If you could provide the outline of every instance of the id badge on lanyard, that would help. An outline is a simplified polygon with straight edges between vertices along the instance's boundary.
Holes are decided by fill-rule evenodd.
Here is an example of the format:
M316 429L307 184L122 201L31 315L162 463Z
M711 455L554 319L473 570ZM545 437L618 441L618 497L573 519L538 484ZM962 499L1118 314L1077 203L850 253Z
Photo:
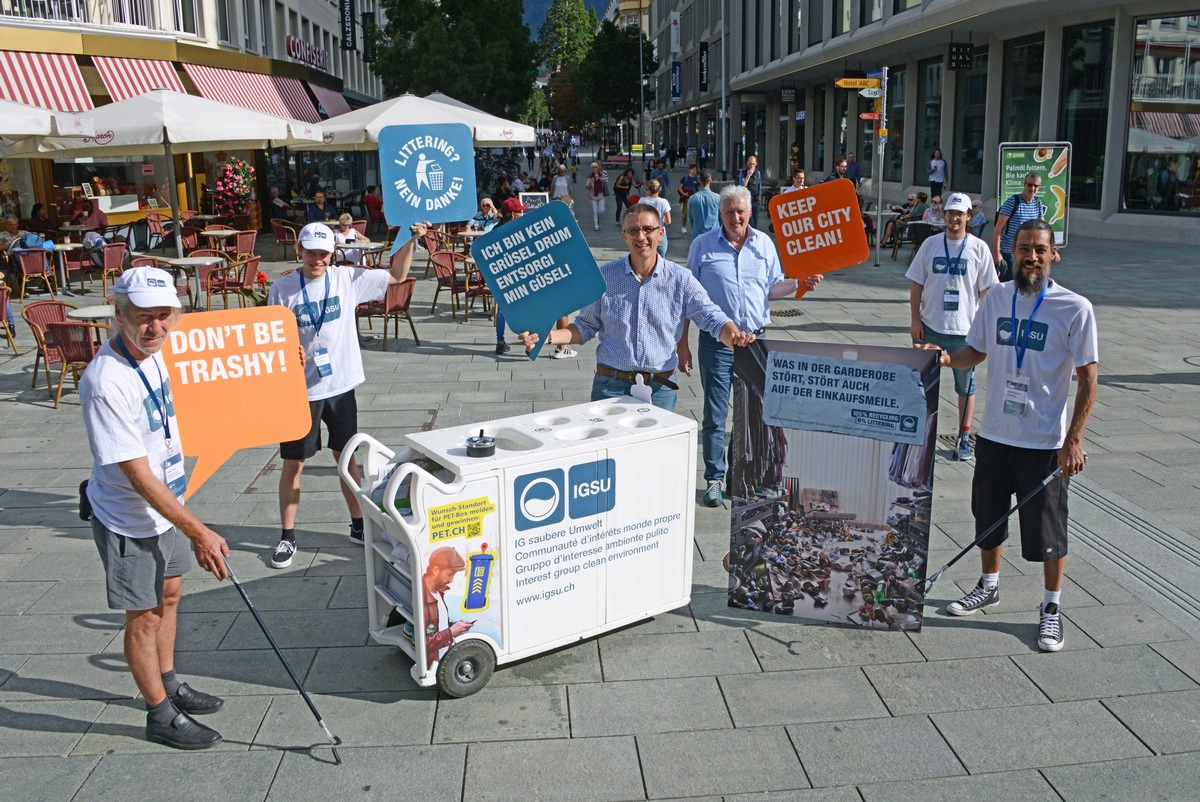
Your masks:
M1014 375L1005 379L1003 406L1004 414L1016 416L1024 416L1027 410L1028 400L1029 378L1018 375Z
M183 455L176 440L167 441L168 454L163 463L163 474L169 490L178 498L182 498L186 490L186 481Z
M943 306L945 311L958 311L959 307L959 300L960 292L956 289L946 289L944 292Z
M330 280L328 272L325 272L325 296L321 301L319 318L317 315L307 293L306 281L302 273L298 274L300 279L303 299L308 315L314 329L314 335L311 345L311 355L319 377L324 378L331 376L333 372L329 352L322 337L321 331L325 318L330 291Z
M1029 336L1036 313L1046 294L1046 287L1043 287L1023 328L1016 316L1016 291L1014 291L1010 316L1015 354L1016 369L1013 375L1005 379L1003 407L1004 414L1019 416L1025 415L1028 407L1029 377L1021 375L1021 369L1028 345Z

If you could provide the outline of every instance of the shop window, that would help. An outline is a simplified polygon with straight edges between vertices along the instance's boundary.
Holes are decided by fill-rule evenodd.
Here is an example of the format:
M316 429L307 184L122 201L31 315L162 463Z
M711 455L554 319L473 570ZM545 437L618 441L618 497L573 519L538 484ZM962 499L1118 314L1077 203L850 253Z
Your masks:
M169 208L170 199L165 157L130 157L122 160L108 161L95 161L90 163L56 162L52 165L53 197L45 201L54 207L57 218L68 218L81 208L84 198L91 198L96 208L107 215L144 212L156 208Z
M1062 111L1060 115L1058 138L1072 143L1072 157L1070 199L1071 205L1099 207L1103 174L1107 124L1110 111L1108 81L1112 66L1113 22L1103 24L1073 27L1064 30L1061 97Z
M1001 99L1001 142L1030 142L1038 140L1040 133L1040 113L1044 51L1044 41L1041 35L1006 42L1004 50L1004 70Z
M1135 29L1132 83L1122 187L1122 209L1162 214L1200 214L1200 158L1200 54L1200 32L1190 25L1191 16L1140 20Z
M943 64L940 57L918 63L917 112L917 153L912 162L914 172L913 183L919 186L929 184L929 164L935 150L943 150L943 159L947 162L949 177L954 180L957 167L950 152L943 148L940 139L941 124Z
M825 165L825 151L826 89L824 85L819 85L813 89L813 142L814 164L807 168L815 172L822 170Z
M903 68L894 68L889 70L889 80L887 104L887 119L889 134L884 170L884 180L894 182L901 182L904 157L903 147L905 124L905 102L907 75Z
M953 156L947 151L947 162L953 162L952 185L954 189L974 193L982 192L982 174L985 155L984 150L987 72L989 59L987 49L977 47L974 52L971 70L958 72L956 77L955 108L957 116Z

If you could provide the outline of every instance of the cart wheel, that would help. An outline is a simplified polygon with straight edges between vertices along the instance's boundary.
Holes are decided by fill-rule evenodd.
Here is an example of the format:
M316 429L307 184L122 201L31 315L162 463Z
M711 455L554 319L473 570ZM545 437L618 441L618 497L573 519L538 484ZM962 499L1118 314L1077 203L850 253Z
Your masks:
M439 688L453 697L465 697L473 694L485 687L493 672L496 664L494 652L484 643L475 638L452 645L438 664L437 679Z

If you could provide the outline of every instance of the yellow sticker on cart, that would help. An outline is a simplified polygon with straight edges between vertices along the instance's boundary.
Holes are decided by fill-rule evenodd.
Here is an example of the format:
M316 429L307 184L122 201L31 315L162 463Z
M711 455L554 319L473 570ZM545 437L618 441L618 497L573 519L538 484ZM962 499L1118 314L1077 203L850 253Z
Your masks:
M429 512L429 521L430 543L438 543L457 538L475 538L483 535L483 519L485 515L495 512L496 508L491 499L486 496L474 499L459 501L449 504L431 508Z

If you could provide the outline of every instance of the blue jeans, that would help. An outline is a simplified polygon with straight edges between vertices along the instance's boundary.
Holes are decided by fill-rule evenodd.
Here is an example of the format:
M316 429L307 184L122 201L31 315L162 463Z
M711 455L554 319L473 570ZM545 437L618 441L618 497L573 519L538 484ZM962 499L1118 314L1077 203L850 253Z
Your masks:
M698 364L704 395L704 409L700 438L705 466L704 477L706 481L723 481L726 473L726 438L725 425L728 412L733 370L734 354L732 350L705 332L700 332Z
M591 396L591 401L598 401L610 398L620 398L630 395L631 382L613 377L603 376L596 374L593 380ZM658 383L650 384L652 391L652 405L672 412L675 408L677 399L677 391Z
M664 230L662 238L657 247L657 254L663 259L667 259L668 236Z
M506 323L502 312L497 307L494 312L494 316L496 332L496 343L500 344L505 342L505 333Z

